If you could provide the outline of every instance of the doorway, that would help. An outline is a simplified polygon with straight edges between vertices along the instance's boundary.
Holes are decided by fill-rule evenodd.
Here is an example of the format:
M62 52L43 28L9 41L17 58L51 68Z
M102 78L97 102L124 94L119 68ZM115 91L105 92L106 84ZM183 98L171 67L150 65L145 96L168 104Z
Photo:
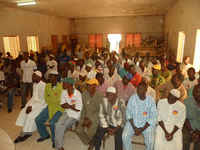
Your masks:
M119 53L119 48L120 42L122 38L121 34L108 34L108 39L110 43L110 52L115 51L118 53Z

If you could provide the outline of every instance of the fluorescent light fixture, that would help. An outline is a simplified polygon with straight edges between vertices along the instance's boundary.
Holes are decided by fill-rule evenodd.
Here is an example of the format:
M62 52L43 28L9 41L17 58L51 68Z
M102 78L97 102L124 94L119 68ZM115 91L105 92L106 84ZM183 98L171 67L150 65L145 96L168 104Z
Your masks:
M34 1L30 1L28 2L17 2L17 5L20 6L25 6L32 5L36 5L36 2Z

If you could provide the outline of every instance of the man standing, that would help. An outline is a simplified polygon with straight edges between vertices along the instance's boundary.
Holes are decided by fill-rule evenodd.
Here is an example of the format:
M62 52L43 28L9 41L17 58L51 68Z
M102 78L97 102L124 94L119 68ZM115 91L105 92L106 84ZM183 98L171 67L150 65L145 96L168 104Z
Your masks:
M16 143L24 141L32 135L32 132L36 131L37 128L35 123L35 119L38 115L46 106L46 104L44 98L44 92L46 84L41 80L42 78L42 73L38 71L35 71L32 78L33 78L33 93L32 97L26 105L27 106L23 109L22 110L19 115L16 122L16 125L19 126L23 127L21 134L16 138L14 142Z
M99 117L100 103L101 103L103 98L103 94L99 92L96 91L96 88L99 83L98 82L96 79L92 79L88 81L87 82L87 86L88 84L87 90L82 94L83 106L80 119L79 124L76 130L77 135L78 135L82 142L86 145L90 144L91 141L96 132L99 122Z
M193 90L193 96L191 97L187 97L189 98L185 100L184 103L186 107L187 112L186 115L186 119L185 126L183 130L183 141L184 145L183 146L183 150L190 150L190 146L192 142L194 143L194 147L193 150L199 150L200 148L200 118L199 120L200 112L200 85L196 85Z
M24 59L21 63L20 65L22 72L23 77L22 78L22 103L21 108L24 108L27 100L26 99L28 94L28 90L30 90L32 93L32 77L34 70L38 69L37 68L36 64L33 60L29 59L29 55L28 52L25 52L24 55Z
M64 135L65 131L69 129L73 125L80 119L80 115L82 107L82 97L80 92L73 87L75 81L71 78L66 78L62 80L63 84L63 90L61 98L61 107L65 109L64 113L56 124L55 127L55 139L56 149L59 150L64 150L63 146L64 144Z
M180 91L176 89L172 89L169 94L168 98L167 99L163 99L158 102L158 107L157 105L158 113L158 120L159 124L157 127L156 131L155 146L155 150L170 150L168 149L175 150L182 150L182 144L183 146L182 139L182 128L185 121L186 111L184 104L177 100L179 99L181 95Z
M55 134L54 130L55 128L55 124L58 120L62 114L62 113L64 110L60 105L61 100L61 96L63 88L62 89L62 84L58 83L58 72L52 71L51 73L50 71L49 77L50 83L47 84L45 88L45 100L48 106L42 110L42 112L37 116L35 120L40 137L37 141L37 142L41 142L45 140L50 138L50 136L46 128L45 124L48 120L48 125L50 126L51 132L52 147L55 147Z
M124 148L124 150L132 150L132 146L131 141L133 135L139 136L139 135L143 134L145 142L146 150L153 150L154 146L154 140L155 128L157 120L157 113L156 106L155 102L151 96L146 96L147 88L147 87L146 83L142 82L138 86L137 90L137 94L133 95L130 99L127 106L126 113L126 120L127 120L122 136Z
M112 87L108 87L106 92L106 96L103 100L103 102L100 106L100 124L94 137L92 145L96 146L95 147L95 150L100 150L101 146L101 142L105 134L107 133L110 135L114 135L115 139L115 150L121 150L123 149L122 138L122 134L123 128L125 121L125 105L124 100L120 99L117 95L117 93L116 88Z

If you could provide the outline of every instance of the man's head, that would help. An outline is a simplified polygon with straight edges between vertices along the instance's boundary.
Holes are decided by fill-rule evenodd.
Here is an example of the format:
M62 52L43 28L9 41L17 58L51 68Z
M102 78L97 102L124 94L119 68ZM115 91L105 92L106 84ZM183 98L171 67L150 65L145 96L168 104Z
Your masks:
M161 69L161 65L157 64L152 67L152 72L153 76L157 77L159 74Z
M99 84L98 79L97 81L94 77L94 79L91 79L86 82L87 84L87 89L90 94L90 95L94 95L95 91L96 93L96 88Z
M184 76L182 74L178 73L174 75L173 74L171 81L171 82L173 85L175 89L179 88L184 80Z
M173 104L178 100L180 99L181 95L180 91L176 89L172 89L169 93L168 96L168 100L169 104Z
M136 73L136 70L135 65L130 65L129 68L130 73L133 75L137 74Z
M195 100L199 105L200 103L200 85L196 85L193 90L193 96Z
M194 68L192 67L188 69L187 72L189 78L191 78L195 77L195 73L196 73Z
M28 52L24 52L23 54L24 58L24 60L28 60L29 58L29 53Z
M142 82L138 85L137 90L137 94L141 100L144 100L146 98L146 94L148 86L145 82Z
M51 71L49 74L49 82L53 85L55 86L57 84L58 78L58 72L56 71Z
M96 79L97 79L100 85L102 85L103 84L105 80L102 73L97 73L96 75Z
M39 71L35 71L32 76L32 79L34 83L39 83L41 81L42 77L42 73Z
M122 82L124 86L127 86L130 81L127 75L126 75L122 78Z
M141 60L139 64L140 69L141 68L145 68L145 64L143 60Z
M87 72L90 72L92 69L92 64L88 63L85 68Z
M73 86L75 82L73 78L65 78L62 80L63 84L63 89L69 90L74 88L73 87Z
M187 56L183 58L185 59L183 61L185 65L190 64L190 58L191 57Z
M112 87L108 87L106 91L106 96L107 98L109 103L114 104L117 98L117 93L116 88L111 86Z
M50 53L49 58L50 61L54 59L55 57L52 53L51 55Z

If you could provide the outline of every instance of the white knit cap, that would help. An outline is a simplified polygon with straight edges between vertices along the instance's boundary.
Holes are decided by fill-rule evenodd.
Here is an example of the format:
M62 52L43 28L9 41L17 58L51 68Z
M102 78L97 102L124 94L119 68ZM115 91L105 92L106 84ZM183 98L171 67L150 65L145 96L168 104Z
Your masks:
M92 64L90 63L89 63L87 64L85 65L92 68Z
M40 71L36 71L33 73L40 77L42 77L42 73Z
M116 88L111 86L112 87L108 87L106 91L106 92L110 93L114 93L115 95L116 91Z
M58 75L58 72L54 70L52 70L52 72L51 70L49 74L56 75Z
M171 94L177 98L180 98L181 94L179 90L175 89L172 89L170 92Z

